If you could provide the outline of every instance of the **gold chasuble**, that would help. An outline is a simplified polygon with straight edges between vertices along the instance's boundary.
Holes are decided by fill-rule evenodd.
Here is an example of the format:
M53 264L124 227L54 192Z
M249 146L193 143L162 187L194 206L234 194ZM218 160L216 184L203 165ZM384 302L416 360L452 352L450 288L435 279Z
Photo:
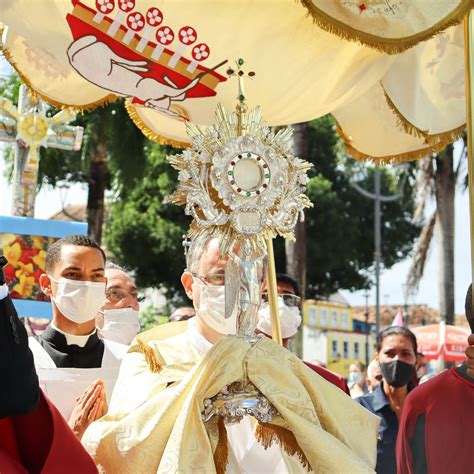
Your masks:
M208 423L202 420L205 399L213 397L231 383L248 378L280 413L268 424L255 423L255 437L266 449L274 443L279 443L288 472L346 473L373 472L376 460L376 447L379 423L377 418L306 366L296 356L269 339L261 338L253 345L240 338L229 336L224 337L203 356L191 343L187 321L160 326L138 336L124 359L107 415L91 425L84 435L83 443L102 469L110 473L224 473L228 465L229 449L226 428L222 417L213 417ZM265 459L259 469L265 472Z

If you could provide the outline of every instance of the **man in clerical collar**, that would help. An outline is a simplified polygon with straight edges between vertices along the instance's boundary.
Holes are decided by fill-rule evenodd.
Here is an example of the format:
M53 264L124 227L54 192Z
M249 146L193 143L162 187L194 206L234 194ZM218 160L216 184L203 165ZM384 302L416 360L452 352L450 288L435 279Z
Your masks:
M50 366L51 359L55 367L94 368L101 367L104 355L104 343L98 338L95 326L95 317L105 301L106 279L104 274L105 264L105 254L98 244L87 236L74 235L58 240L49 248L46 259L46 272L40 276L40 284L44 294L51 298L52 306L52 322L44 332L31 344L35 357L36 366Z

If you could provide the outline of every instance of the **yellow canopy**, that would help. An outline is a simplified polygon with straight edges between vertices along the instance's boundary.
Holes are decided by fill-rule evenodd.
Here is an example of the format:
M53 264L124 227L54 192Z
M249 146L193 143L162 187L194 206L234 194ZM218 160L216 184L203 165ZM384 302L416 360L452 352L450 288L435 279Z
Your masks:
M217 103L233 110L237 94L236 78L227 79L227 70L237 73L236 59L243 58L247 101L250 108L260 105L268 125L282 125L306 121L333 112L339 124L344 139L356 158L372 157L383 161L412 159L442 146L459 134L465 124L464 76L462 26L449 26L459 22L472 2L459 0L366 1L284 0L208 0L189 2L178 0L142 0L128 11L126 6L135 3L107 0L50 0L47 10L42 3L25 0L3 1L0 19L4 24L3 51L28 85L48 102L61 106L87 109L122 96L128 96L127 108L132 118L149 138L175 144L187 144L184 119L200 125L211 125ZM211 70L227 59L227 64Z

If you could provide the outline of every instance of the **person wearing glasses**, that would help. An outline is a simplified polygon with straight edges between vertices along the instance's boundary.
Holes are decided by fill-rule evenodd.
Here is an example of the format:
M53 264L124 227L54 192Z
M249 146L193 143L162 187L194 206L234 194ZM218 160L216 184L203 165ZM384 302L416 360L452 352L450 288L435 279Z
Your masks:
M199 363L208 356L208 352L224 335L236 335L236 310L229 318L225 319L225 274L227 259L221 257L219 239L205 234L193 239L187 254L187 267L181 277L182 284L196 311L196 316L186 321L174 322L158 326L137 336L124 358L106 417L91 424L83 435L82 442L97 463L107 472L170 472L168 461L184 454L189 459L212 455L208 452L193 451L181 454L174 451L173 441L184 432L191 436L207 437L197 425L187 423L171 426L170 421L181 408L168 403L170 396L179 396L179 403L190 395L182 386L200 367ZM255 434L256 427L248 417L244 417L239 423L226 425L224 439L218 426L219 438L227 440L225 472L258 472L273 473L306 471L298 459L281 449L279 443L270 443L265 447L257 441ZM367 417L363 423L371 424L374 420L371 416L337 388L318 378L315 382L324 393L329 394L333 405L331 423L338 423L335 418L346 410L352 414L354 420ZM283 289L281 300L293 305L299 301L289 289ZM169 432L170 453L163 437L163 429ZM264 274L259 278L264 290ZM211 385L214 374L210 373L208 378ZM332 437L327 434L325 448ZM197 404L192 410L203 410ZM351 448L344 447L349 457ZM375 430L372 430L373 442L375 442ZM320 403L330 402L323 397ZM297 321L292 323L292 327L298 327ZM370 446L367 452L374 456ZM218 448L209 445L211 451ZM267 374L270 378L277 374ZM203 386L198 390L208 390Z
M139 331L140 327L139 318L139 313L140 303L142 299L139 295L138 290L134 281L130 275L121 267L111 262L107 262L105 269L105 276L107 280L106 289L106 301L96 318L96 326L99 332L99 336L106 340L115 342L129 346L132 341Z

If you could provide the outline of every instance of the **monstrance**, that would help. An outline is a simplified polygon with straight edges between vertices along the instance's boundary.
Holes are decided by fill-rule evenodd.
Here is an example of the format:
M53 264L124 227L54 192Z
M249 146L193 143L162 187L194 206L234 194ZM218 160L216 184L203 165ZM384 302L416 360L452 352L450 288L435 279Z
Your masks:
M310 164L292 153L292 130L287 128L274 132L265 123L259 108L248 111L243 81L244 77L254 77L254 72L244 73L244 59L237 59L236 70L229 69L227 74L238 77L239 85L238 101L235 112L228 114L220 104L216 109L216 124L204 129L188 122L186 130L193 145L180 154L169 156L168 160L179 172L177 190L168 198L168 202L185 205L185 213L193 218L189 235L194 242L204 241L211 237L219 237L222 257L228 257L225 273L225 318L229 318L236 312L237 325L236 335L251 343L257 342L256 329L263 273L268 259L267 283L272 317L273 338L281 343L277 305L276 279L273 255L272 239L278 235L292 240L296 222L303 217L303 210L313 205L304 193ZM228 421L239 421L244 414L250 414L260 421L269 422L276 411L249 381L243 380L226 387L212 399L206 400L203 417L206 421L214 415L221 415Z

